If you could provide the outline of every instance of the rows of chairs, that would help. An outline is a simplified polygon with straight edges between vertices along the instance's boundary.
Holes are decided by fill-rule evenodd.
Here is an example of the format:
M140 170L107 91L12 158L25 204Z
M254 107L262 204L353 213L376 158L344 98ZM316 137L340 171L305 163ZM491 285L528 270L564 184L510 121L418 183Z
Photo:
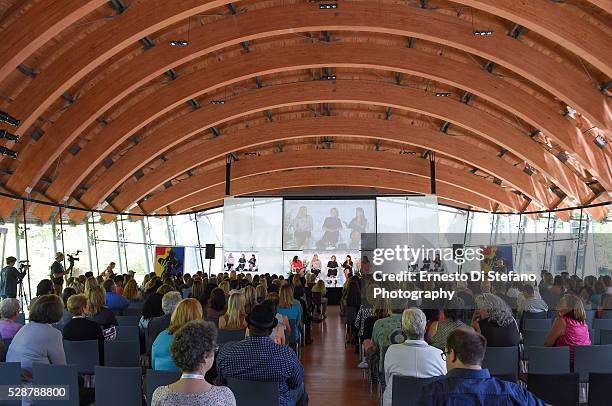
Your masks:
M150 406L155 389L163 385L167 385L181 378L179 372L147 370L143 380L142 370L138 367L117 367L95 366L93 372L95 379L95 405L131 406L143 404L143 394ZM79 366L74 364L61 365L34 364L32 369L33 385L59 385L67 387L67 395L65 400L40 400L32 402L34 406L51 404L55 406L79 406L79 386L78 382ZM228 386L236 396L237 406L279 406L279 388L278 383L246 381L228 378ZM0 380L3 385L21 385L21 367L19 363L0 363ZM20 400L13 401L0 401L1 405L22 405Z
M529 373L527 377L527 389L548 404L559 406L579 406L580 382L579 373L553 373L547 374ZM426 378L419 378L403 376L394 376L394 382L392 396L392 406L410 406L423 404L420 398L423 387L441 378L440 377ZM588 406L608 406L610 402L610 387L612 380L612 374L590 373L587 381L589 385L588 398Z

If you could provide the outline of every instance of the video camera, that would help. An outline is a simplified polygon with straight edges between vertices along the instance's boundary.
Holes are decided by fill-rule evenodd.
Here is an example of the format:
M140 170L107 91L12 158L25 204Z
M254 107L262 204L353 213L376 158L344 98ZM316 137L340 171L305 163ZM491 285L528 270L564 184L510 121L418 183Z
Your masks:
M20 261L19 262L19 268L20 270L29 269L30 265L29 260L22 260Z
M68 260L70 263L74 263L75 261L79 261L78 255L82 252L81 250L77 250L74 254L67 254Z

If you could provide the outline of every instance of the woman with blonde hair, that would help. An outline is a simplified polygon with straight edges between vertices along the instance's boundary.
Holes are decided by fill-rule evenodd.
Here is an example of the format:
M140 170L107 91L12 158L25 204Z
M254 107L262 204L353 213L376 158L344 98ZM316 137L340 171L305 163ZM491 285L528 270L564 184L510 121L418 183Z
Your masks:
M557 316L545 341L544 345L548 347L557 346L568 346L570 354L570 369L573 370L574 350L574 346L587 346L591 344L588 327L586 323L586 313L582 301L579 297L572 294L564 294L561 298L557 306Z
M152 368L156 370L162 370L177 371L179 370L175 364L170 353L170 347L173 338L173 334L189 321L196 320L201 320L203 317L203 311L199 301L193 298L187 298L179 302L172 314L169 327L158 335L152 346L151 361Z
M257 294L256 289L255 287L251 285L247 285L243 290L245 299L244 310L245 314L250 314L253 307L257 304L258 304L257 299Z
M193 279L193 283L189 297L193 298L198 299L203 295L205 286L203 283L202 279L198 277L197 277Z
M103 288L99 286L93 286L89 292L86 312L91 320L95 321L102 329L106 329L118 325L115 315L110 309L105 306L106 302L106 294Z
M234 292L229 296L227 310L225 314L219 318L219 330L243 330L247 328L244 309L245 299L245 295L239 292Z
M256 289L256 295L257 303L260 303L264 301L266 297L267 293L267 288L265 284L259 284Z
M225 280L221 282L218 287L223 291L226 297L230 296L229 295L230 287L229 281Z
M288 320L294 320L297 326L302 321L302 308L300 303L294 299L294 287L288 282L284 282L281 286L279 292L279 302L278 313L287 316ZM297 342L299 343L300 337L300 328L295 329L294 334Z
M326 296L326 291L325 282L321 279L320 278L312 289L312 294L318 293L320 294L321 302L321 313L323 317L326 317L326 311L328 300L325 296Z
M130 279L126 284L123 291L123 296L131 302L140 302L142 299L140 291L138 288L136 281L134 279Z
M95 277L91 276L93 277L88 278L85 283L84 290L85 295L88 296L90 291L93 287L98 286L98 283Z

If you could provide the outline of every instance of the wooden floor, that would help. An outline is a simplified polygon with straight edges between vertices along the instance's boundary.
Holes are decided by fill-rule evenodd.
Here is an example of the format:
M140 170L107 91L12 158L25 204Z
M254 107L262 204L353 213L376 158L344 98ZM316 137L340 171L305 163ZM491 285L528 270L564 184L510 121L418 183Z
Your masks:
M303 348L302 360L305 370L305 382L311 405L325 405L376 406L375 394L372 399L369 398L367 382L363 378L362 371L356 367L359 362L358 355L354 353L354 347L344 348L344 336L345 332L343 321L340 317L339 306L330 306L327 310L327 318L323 323L312 323L312 331L313 343Z

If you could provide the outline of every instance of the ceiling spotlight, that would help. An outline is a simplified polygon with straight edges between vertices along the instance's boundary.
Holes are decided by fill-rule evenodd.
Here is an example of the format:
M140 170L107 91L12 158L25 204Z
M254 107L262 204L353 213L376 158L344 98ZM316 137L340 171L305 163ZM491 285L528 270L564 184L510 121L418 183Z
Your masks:
M475 30L474 32L473 30L473 35L478 36L489 36L493 35L494 31L492 30Z
M218 99L220 100L210 100L209 103L212 104L216 104L218 105L225 104L225 100Z
M533 175L535 171L534 168L527 164L526 164L523 170L523 172L530 176L532 176Z
M558 159L562 162L567 162L569 159L569 153L565 151L563 151L558 154Z
M338 8L338 4L324 3L325 4L320 4L319 7L321 9L336 9Z
M336 75L322 75L321 78L321 80L336 80Z
M12 116L8 113L3 111L0 111L0 122L4 122L16 127L20 125L21 121L16 118Z
M435 95L437 97L450 97L452 93L448 92L436 92Z
M171 40L170 43L171 46L187 46L190 44L189 41L183 40Z
M7 156L11 158L16 159L18 154L17 152L12 150L5 147L0 146L0 155L2 155Z
M0 130L0 138L2 138L6 139L10 141L18 141L19 137L20 136L7 132L9 131L4 130Z
M604 148L608 145L608 141L601 135L599 135L594 138L594 140L595 144L601 148Z

